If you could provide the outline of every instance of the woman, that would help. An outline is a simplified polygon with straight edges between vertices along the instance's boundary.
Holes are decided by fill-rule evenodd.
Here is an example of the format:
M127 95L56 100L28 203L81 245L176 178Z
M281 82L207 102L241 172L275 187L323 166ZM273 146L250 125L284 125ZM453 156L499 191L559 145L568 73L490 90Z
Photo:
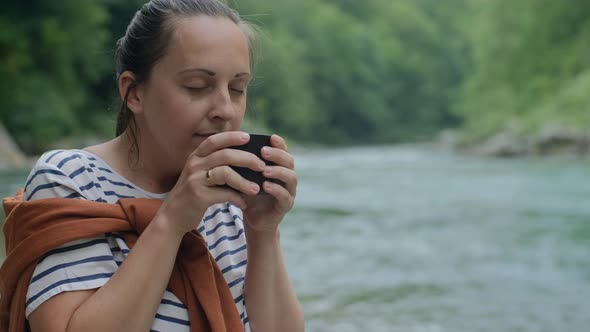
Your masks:
M156 198L164 201L131 250L120 233L108 233L100 237L82 239L52 251L37 265L27 292L26 314L32 331L190 331L186 307L167 287L183 235L195 229L203 236L226 281L246 331L303 331L303 315L288 278L279 243L279 225L284 216L293 206L297 184L294 162L283 139L275 134L271 139L272 147L263 148L262 157L277 164L270 167L253 154L229 148L249 141L249 135L239 131L246 107L247 86L251 77L252 29L232 10L218 0L152 0L138 11L118 44L116 55L119 92L123 101L115 139L83 150L61 150L48 152L41 157L29 176L24 195L26 200L60 197L114 203L123 198ZM262 188L269 195L255 195L262 189L238 175L230 166L246 167L263 173L267 178L280 180L283 185L267 181Z

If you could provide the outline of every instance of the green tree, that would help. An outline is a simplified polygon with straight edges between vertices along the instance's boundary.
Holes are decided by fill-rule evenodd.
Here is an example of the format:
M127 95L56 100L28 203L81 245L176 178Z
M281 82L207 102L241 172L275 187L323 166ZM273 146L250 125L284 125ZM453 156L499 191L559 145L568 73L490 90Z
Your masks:
M590 124L587 112L589 99L580 92L588 81L590 62L588 56L590 32L590 3L583 0L570 1L526 0L516 2L501 0L477 3L476 15L471 23L473 27L471 36L473 51L474 69L464 87L462 99L456 110L467 120L467 131L473 139L481 139L500 131L510 131L520 134L529 134L537 132L549 124L575 128L587 128Z
M342 0L307 0L293 1L233 0L227 2L261 27L260 42L262 58L251 87L248 117L253 121L302 142L339 144L389 142L431 138L439 129L459 124L460 116L471 116L464 112L450 112L451 106L457 103L457 91L466 73L471 67L464 26L469 1L387 0L358 1ZM117 99L115 76L113 70L113 47L143 0L65 0L60 2L36 0L25 5L11 1L0 16L0 74L4 78L0 83L0 119L28 152L41 152L60 137L95 132L112 135L115 103ZM478 86L477 79L471 78L471 85Z
M4 11L0 18L0 78L0 118L6 125L19 144L28 152L40 152L53 140L76 131L77 120L90 112L87 108L93 102L92 84L99 81L107 68L108 58L105 53L105 43L109 37L109 32L105 27L108 17L108 13L99 1L87 1L65 0L60 2L50 1L12 2L4 5Z
M314 1L277 1L264 5L259 1L252 0L239 2L239 10L259 14L254 17L270 35L270 45L264 46L262 51L273 50L260 64L260 72L265 73L262 87L253 94L254 105L265 105L263 121L275 129L291 133L300 140L311 140L330 143L360 143L405 140L431 136L442 127L455 125L458 119L450 110L450 105L455 101L457 89L465 72L461 65L464 43L449 43L451 39L460 37L444 35L445 31L451 31L451 25L440 16L432 17L426 9L431 9L424 3L419 5L411 1L386 1L354 2L342 0ZM276 68L281 68L282 77L274 77L271 73L277 73Z

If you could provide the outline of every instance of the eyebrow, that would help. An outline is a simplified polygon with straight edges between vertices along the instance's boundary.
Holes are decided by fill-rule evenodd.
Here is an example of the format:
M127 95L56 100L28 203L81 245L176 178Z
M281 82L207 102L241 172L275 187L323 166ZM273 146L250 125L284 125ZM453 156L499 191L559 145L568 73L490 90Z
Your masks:
M179 72L180 75L195 72L201 72L213 77L216 76L216 73L210 70L202 68L189 68L191 69L186 69ZM242 73L237 73L234 77L234 78L245 77L250 77L251 75L250 73L246 72L240 72Z

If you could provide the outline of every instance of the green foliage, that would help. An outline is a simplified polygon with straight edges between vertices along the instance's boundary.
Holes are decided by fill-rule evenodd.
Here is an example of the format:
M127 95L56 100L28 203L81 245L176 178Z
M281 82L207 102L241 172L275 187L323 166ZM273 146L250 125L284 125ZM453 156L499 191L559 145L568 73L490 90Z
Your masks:
M560 125L567 128L588 128L588 77L590 73L590 43L590 3L583 0L571 1L527 0L517 1L500 0L478 3L477 14L473 21L471 39L473 51L474 69L466 82L457 111L466 119L468 131L473 138L483 138L499 131L509 131L521 134L534 133L549 125Z
M228 2L247 19L259 25L262 58L249 91L248 126L277 132L304 143L352 144L430 139L443 128L463 126L470 137L478 139L506 130L531 134L552 123L582 131L590 126L587 87L590 81L590 4L586 0L556 1L545 0L493 1L372 0L368 1L338 0L233 0ZM0 19L0 119L27 152L38 153L62 137L89 134L112 135L117 96L112 57L116 39L123 35L127 24L144 0L34 1L20 4L13 0L4 6Z
M97 1L64 0L59 2L51 1L36 1L29 3L8 5L0 18L0 73L2 79L0 83L0 120L5 123L20 145L28 152L39 152L45 149L51 141L76 132L78 119L97 109L88 108L93 102L92 85L100 79L108 69L108 57L104 53L105 45L110 33L103 27L108 18L108 14L103 5Z
M285 0L262 6L260 1L240 1L238 8L243 12L263 14L255 17L269 34L263 47L264 58L259 71L261 88L254 89L252 107L270 127L300 140L327 143L355 143L388 142L429 137L442 127L454 125L457 119L449 110L450 101L454 99L463 74L462 69L454 59L461 59L461 50L445 42L441 27L423 8L410 1L383 1L355 2L339 0L323 1L306 0L294 2Z

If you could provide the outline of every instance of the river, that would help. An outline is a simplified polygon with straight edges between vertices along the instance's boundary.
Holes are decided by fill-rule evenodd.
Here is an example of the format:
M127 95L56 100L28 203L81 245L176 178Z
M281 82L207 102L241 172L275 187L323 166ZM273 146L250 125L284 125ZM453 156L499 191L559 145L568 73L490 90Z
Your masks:
M296 206L284 221L281 236L290 275L305 311L307 331L438 332L516 331L587 332L590 325L590 175L590 159L566 158L485 159L461 156L411 147L395 146L324 150L302 150L295 153L300 182ZM26 172L0 174L1 194L6 195L22 185Z

